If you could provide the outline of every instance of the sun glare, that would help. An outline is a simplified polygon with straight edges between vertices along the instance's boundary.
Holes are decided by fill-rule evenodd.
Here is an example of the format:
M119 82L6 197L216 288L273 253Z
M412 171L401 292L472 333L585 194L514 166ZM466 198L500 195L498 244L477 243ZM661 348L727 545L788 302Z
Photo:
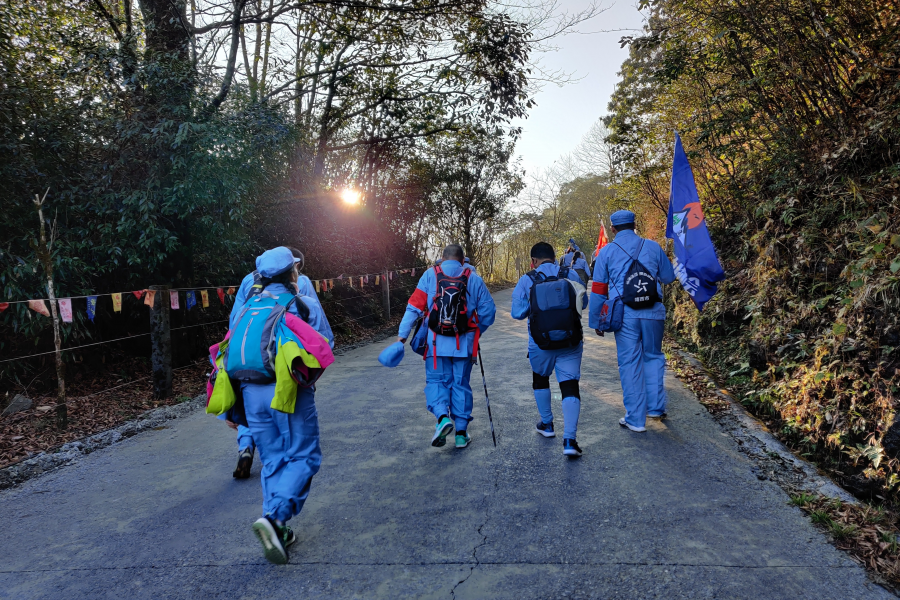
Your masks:
M350 205L354 205L359 204L361 198L361 194L359 191L348 188L341 191L341 198L343 202Z

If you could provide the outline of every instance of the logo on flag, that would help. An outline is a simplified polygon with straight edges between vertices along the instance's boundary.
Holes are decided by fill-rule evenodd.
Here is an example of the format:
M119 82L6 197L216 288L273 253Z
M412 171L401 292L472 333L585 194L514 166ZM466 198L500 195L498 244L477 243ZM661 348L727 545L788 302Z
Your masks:
M186 294L186 309L191 310L197 304L196 299L195 291L187 291Z
M112 293L111 295L112 299L114 312L121 312L122 306L122 293Z
M667 238L672 239L675 257L674 268L677 277L700 311L717 291L716 283L724 279L725 274L720 264L707 227L701 206L692 171L682 145L680 137L676 134L666 235Z

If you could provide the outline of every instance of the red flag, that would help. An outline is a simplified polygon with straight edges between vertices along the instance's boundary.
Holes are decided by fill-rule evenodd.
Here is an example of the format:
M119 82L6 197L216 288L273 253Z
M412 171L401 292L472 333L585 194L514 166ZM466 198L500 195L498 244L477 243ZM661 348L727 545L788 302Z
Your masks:
M2 312L9 308L9 303L7 302L4 302L0 303L0 312Z
M600 251L603 247L609 243L604 224L601 222L601 228L599 233L597 246L593 256L596 257L598 256Z
M225 293L223 289L221 288L217 288L217 294L221 302L224 306L225 302Z
M133 295L139 300L143 297L146 290L140 290L136 291L132 291Z

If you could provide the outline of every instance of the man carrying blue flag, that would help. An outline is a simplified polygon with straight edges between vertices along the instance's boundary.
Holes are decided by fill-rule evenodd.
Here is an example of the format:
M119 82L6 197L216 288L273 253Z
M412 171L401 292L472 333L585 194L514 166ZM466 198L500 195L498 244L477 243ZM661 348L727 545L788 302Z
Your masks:
M622 326L615 334L618 364L626 414L618 423L633 432L645 432L646 418L664 418L666 414L666 394L664 386L665 357L662 350L662 342L666 312L662 299L662 284L672 283L675 279L673 268L661 246L655 241L641 238L635 231L635 214L627 210L620 210L611 215L612 232L615 236L613 242L601 248L594 266L589 318L589 324L600 336L600 313L606 299L622 296L625 306Z
M675 273L683 287L691 297L700 311L717 291L716 283L724 279L725 275L717 257L705 220L691 168L684 151L680 137L676 133L676 140L671 182L670 203L667 222L666 237L673 240L673 246L675 257Z

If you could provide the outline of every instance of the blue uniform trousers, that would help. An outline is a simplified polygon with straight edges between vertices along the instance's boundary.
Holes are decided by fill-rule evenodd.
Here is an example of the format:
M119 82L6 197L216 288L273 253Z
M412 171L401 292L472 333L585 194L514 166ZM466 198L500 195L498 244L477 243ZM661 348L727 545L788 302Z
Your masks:
M639 319L625 317L621 330L615 333L619 373L623 392L623 400L626 411L626 423L636 427L645 426L647 412L661 413L666 411L666 394L664 386L665 358L661 347L665 322L661 320Z
M557 382L572 381L580 381L580 370L583 353L583 342L579 343L577 347L554 350L541 350L530 338L528 355L533 372L540 376L547 377L555 370ZM564 421L564 439L576 439L578 422L580 414L580 398L572 396L562 398L562 406ZM551 394L549 389L534 390L535 399L542 422L549 423L553 421L553 416L551 408Z
M434 358L429 357L424 361L426 366L426 378L425 393L428 410L438 418L449 413L454 422L457 431L466 430L468 422L472 420L473 395L470 383L470 378L473 365L471 357L442 357L438 356L436 369L434 365Z
M319 431L313 389L299 388L294 413L289 414L274 410L270 406L274 395L275 383L265 385L244 383L241 387L248 424L259 453L262 464L261 479L263 495L263 514L284 522L300 512L309 493L313 476L319 471L322 457L319 441Z
M243 425L238 425L237 434L237 440L239 452L249 448L252 450L256 448L253 440L252 434L249 428Z

